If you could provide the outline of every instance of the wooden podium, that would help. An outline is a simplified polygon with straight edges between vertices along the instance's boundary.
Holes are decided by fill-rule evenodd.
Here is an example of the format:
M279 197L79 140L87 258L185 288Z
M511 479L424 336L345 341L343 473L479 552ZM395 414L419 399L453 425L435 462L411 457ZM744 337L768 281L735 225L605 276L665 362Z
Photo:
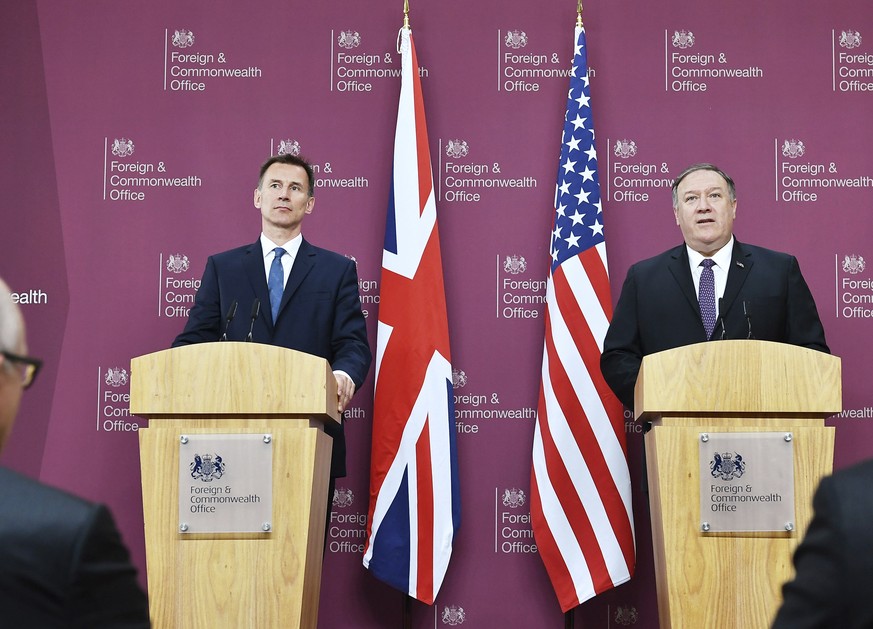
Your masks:
M316 627L320 587L332 439L323 430L323 422L339 421L335 377L324 359L279 347L253 343L220 342L186 346L134 358L131 364L130 413L150 419L148 428L139 430L148 585L152 623L155 627L181 629L197 627L210 628ZM179 483L180 441L183 435L224 434L262 433L270 436L272 451L272 520L270 532L224 533L184 533L180 531Z
M805 532L812 515L811 500L820 478L833 470L834 429L824 426L824 418L841 410L841 363L838 357L795 346L754 340L733 340L695 344L645 356L635 389L636 418L653 423L645 438L660 628L768 628L781 602L781 585L792 576L792 553ZM793 440L794 469L795 529L782 532L702 532L700 497L700 433L769 432L789 432Z

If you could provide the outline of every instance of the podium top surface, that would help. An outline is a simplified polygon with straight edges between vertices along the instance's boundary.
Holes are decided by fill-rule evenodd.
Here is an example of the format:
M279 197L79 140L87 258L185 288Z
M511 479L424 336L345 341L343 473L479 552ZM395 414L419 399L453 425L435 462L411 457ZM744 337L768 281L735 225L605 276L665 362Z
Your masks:
M336 381L327 361L319 357L285 348L259 343L213 342L185 346L136 357L131 362L130 413L150 418L213 416L307 416L338 421Z
M635 389L635 413L637 418L659 415L692 413L721 415L736 414L742 415L757 414L789 416L824 417L840 412L842 407L841 378L841 361L838 357L794 345L756 340L727 340L689 345L644 356Z

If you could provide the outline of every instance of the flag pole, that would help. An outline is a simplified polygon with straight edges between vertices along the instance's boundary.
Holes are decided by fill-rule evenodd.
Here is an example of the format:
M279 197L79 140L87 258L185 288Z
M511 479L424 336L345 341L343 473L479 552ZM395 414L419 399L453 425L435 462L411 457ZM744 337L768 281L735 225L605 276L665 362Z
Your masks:
M402 629L412 629L412 624L411 618L412 614L412 598L407 591L403 597L402 620ZM409 16L409 0L404 0L403 13L403 29L407 30L411 30Z

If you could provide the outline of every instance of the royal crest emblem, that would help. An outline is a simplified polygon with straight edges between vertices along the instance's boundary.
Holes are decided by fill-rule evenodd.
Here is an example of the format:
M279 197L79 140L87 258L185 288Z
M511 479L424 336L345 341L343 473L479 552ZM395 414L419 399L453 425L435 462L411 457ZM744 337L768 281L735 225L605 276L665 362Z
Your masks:
M193 32L183 29L181 30L175 30L173 37L172 42L175 47L181 48L185 48L193 45L194 41L194 36Z
M352 490L345 488L335 488L331 506L345 508L351 506L354 500L354 496Z
M805 145L801 140L791 139L785 141L782 147L782 155L793 159L801 157L805 154Z
M125 386L128 382L128 373L125 368L114 367L107 370L104 380L105 384L114 387Z
M277 155L288 155L299 156L300 152L300 144L295 140L288 139L280 141L277 147Z
M190 265L188 257L178 253L176 254L172 254L168 256L166 267L168 271L176 274L187 271Z
M738 453L716 453L710 464L711 473L712 477L727 481L742 477L745 471L746 464L742 456Z
M463 388L468 383L468 379L464 371L457 369L452 369L452 381L453 389Z
M526 499L524 491L516 488L505 489L502 500L503 505L512 508L517 508L524 505Z
M357 31L347 30L341 32L337 39L337 43L341 48L350 49L357 47L361 44L361 36Z
M526 272L527 266L524 256L512 255L506 257L503 266L504 272L514 275Z
M114 139L111 150L113 155L120 157L126 157L132 155L135 149L133 141L125 138Z
M452 606L445 606L442 614L442 623L451 626L456 626L462 624L465 620L465 613L462 607L452 605Z
M450 157L457 158L466 157L469 152L469 147L466 141L456 139L449 140L446 146L446 155Z
M505 39L505 45L514 49L518 49L526 46L528 42L528 37L524 31L514 30L507 32Z
M851 255L846 255L842 264L842 268L845 273L856 274L864 271L867 266L863 257L858 255L853 254Z
M852 49L861 45L861 34L857 31L848 30L843 32L842 30L839 41L840 46L848 49Z
M692 47L695 42L695 38L693 32L684 30L678 31L674 31L674 34L672 38L672 42L673 46L682 49L686 49Z
M637 622L639 615L635 607L618 606L614 617L615 623L624 626L629 626Z
M634 140L620 139L622 140L617 140L614 149L614 154L616 157L627 158L635 156L637 153L637 148Z
M192 478L200 480L204 482L210 482L221 478L225 472L225 464L219 455L204 454L204 455L195 454L194 459L189 466Z

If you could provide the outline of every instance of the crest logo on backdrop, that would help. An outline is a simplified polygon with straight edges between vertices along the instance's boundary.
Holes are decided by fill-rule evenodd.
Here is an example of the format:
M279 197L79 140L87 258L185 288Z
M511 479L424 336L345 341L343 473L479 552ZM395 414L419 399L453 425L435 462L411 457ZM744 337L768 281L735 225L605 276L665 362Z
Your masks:
M172 40L173 46L184 49L185 48L193 45L194 41L194 33L185 29L175 30Z
M129 379L127 370L123 368L115 367L107 369L104 381L107 386L118 387L126 385Z
M614 149L614 156L626 159L627 158L634 157L637 153L637 147L635 141L625 139L617 140Z
M693 32L684 30L678 31L674 31L674 34L672 38L672 45L677 48L684 49L694 46L695 40Z
M299 156L301 148L299 143L295 140L289 139L284 139L279 142L276 148L276 153L279 155L288 155Z
M795 139L785 140L785 141L782 147L782 155L789 158L794 159L801 157L805 154L805 148L804 143L800 140Z
M112 154L118 157L129 157L134 153L135 147L132 140L125 138L117 138L113 140L111 151Z
M844 48L849 49L857 48L861 43L862 40L859 31L845 30L841 32L839 40L839 45Z
M516 30L508 31L504 39L505 45L513 49L517 49L525 47L528 43L528 36L524 31Z
M358 31L347 30L345 31L341 31L339 36L337 36L337 45L345 49L352 49L361 45L361 37Z
M513 508L517 508L525 505L526 499L524 491L517 488L505 489L502 499L502 505Z
M443 624L450 626L457 626L463 624L466 619L466 615L463 607L453 605L449 606L445 606L441 618Z
M166 266L167 271L177 274L187 271L190 267L190 263L188 257L182 254L177 253L168 255Z
M445 152L448 157L459 158L468 156L469 151L469 147L466 141L458 139L454 139L447 142Z
M866 267L866 264L863 256L852 254L850 255L846 255L842 264L842 268L844 272L854 275L864 271Z
M837 288L835 292L835 306L838 317L873 320L873 283L869 276L862 275L866 270L866 261L864 256L856 253L845 254L841 261L838 254L835 257L836 270L840 270L845 274L836 278Z

